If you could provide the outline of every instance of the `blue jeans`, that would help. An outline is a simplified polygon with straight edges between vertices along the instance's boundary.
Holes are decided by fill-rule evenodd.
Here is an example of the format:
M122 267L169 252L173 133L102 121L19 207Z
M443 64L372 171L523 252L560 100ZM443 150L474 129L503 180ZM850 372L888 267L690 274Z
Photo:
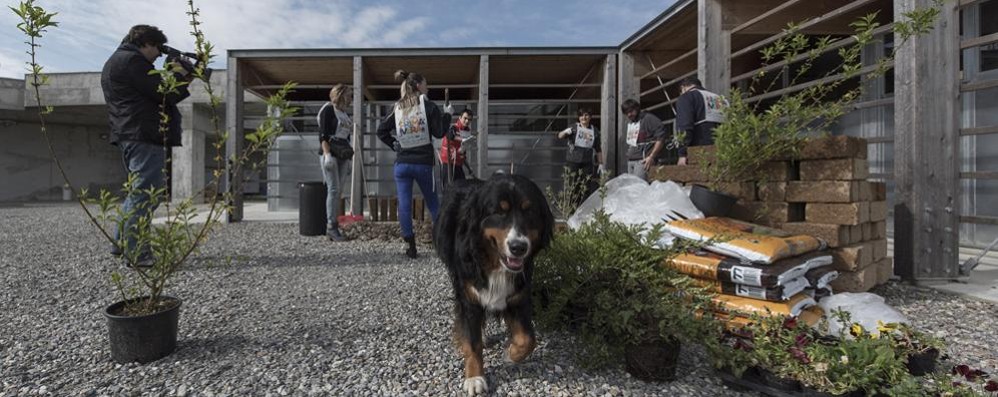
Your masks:
M319 155L320 167L327 190L326 200L327 228L330 229L338 225L337 215L339 214L340 196L341 187L345 177L350 165L351 161L332 157L333 163L332 169L327 169L322 166L322 155Z
M122 210L125 217L123 226L123 230L116 228L114 235L116 241L120 242L124 236L126 245L123 251L127 254L135 249L136 241L134 234L137 220L155 211L159 203L151 203L150 198L146 191L151 188L156 189L164 187L165 147L158 145L136 141L122 141L117 144L122 152L123 163L127 172L137 176L132 187L136 190L127 196L122 206ZM134 211L129 217L129 212Z
M414 181L418 184L425 201L430 210L433 222L438 218L439 202L434 183L433 166L420 164L396 163L394 167L394 176L396 184L399 203L398 214L403 238L410 238L414 237L412 217L412 193Z

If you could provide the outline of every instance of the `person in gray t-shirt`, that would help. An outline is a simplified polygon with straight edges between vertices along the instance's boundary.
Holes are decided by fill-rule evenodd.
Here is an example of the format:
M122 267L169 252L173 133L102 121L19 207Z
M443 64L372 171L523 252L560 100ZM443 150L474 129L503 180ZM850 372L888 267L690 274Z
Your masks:
M626 139L628 146L627 154L628 164L628 172L647 181L647 172L654 164L657 156L663 148L667 132L661 120L654 115L640 110L640 104L631 98L621 104L621 110L627 117Z

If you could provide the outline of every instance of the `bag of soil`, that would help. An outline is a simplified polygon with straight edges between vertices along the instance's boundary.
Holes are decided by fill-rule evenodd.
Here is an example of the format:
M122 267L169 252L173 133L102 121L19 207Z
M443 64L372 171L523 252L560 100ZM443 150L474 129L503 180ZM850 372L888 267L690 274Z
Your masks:
M781 285L773 287L763 287L732 283L715 280L697 279L693 279L693 284L715 293L722 294L759 299L769 301L780 302L788 300L795 295L803 291L809 286L807 279L803 277L798 277Z
M706 279L758 287L774 287L782 285L805 275L809 270L832 264L832 257L824 252L814 252L795 257L784 259L768 265L748 264L737 259L705 251L699 251L695 253L681 254L666 262L666 265L679 272L695 278Z
M816 305L814 299L802 293L800 293L783 302L773 302L750 298L722 294L716 295L713 299L714 303L718 305L716 310L726 313L744 316L749 316L754 313L764 316L782 315L785 316L799 316L805 309Z
M676 220L665 224L665 230L675 236L696 241L706 241L714 239L705 249L724 255L736 257L752 263L770 264L781 259L793 257L823 249L827 246L822 240L811 236L794 236L784 231L722 217L709 217L711 218Z

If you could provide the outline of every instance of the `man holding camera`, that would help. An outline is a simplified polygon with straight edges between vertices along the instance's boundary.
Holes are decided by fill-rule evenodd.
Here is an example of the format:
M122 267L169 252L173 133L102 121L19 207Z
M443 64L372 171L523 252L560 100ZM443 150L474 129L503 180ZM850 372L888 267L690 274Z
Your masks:
M112 249L112 255L131 254L136 248L135 230L138 219L153 211L158 203L152 202L146 190L164 188L167 150L173 146L181 146L181 135L180 114L176 105L190 95L186 85L179 87L177 92L163 95L158 92L161 76L149 73L155 68L153 63L166 49L167 38L164 33L154 26L136 25L131 28L117 49L106 62L102 70L101 85L108 108L112 144L121 148L125 170L130 174L134 174L133 191L125 200L122 208L125 218L115 232L116 243ZM139 247L138 266L151 266L153 259L148 247ZM166 134L159 131L160 107L164 102L170 118ZM190 75L187 70L182 69L177 72L181 80L190 80Z

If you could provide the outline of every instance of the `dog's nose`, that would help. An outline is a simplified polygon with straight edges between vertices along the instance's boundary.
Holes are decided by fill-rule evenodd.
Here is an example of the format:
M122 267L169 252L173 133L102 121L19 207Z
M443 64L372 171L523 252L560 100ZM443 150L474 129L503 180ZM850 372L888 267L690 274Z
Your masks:
M524 256L528 252L529 245L527 241L517 239L519 240L512 240L507 243L510 253L515 256L520 257Z

